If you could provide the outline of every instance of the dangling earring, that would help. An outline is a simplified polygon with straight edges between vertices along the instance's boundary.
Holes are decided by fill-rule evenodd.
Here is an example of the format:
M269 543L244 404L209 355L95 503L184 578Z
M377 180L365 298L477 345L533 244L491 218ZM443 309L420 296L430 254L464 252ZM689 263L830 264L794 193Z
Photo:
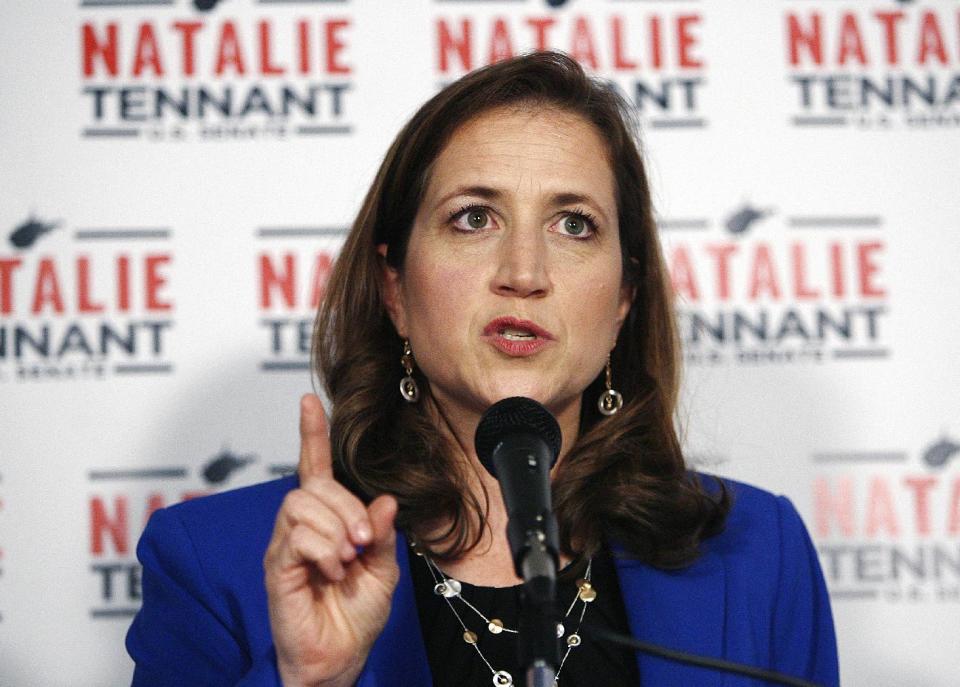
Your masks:
M611 416L616 414L623 406L623 396L617 391L612 389L611 372L611 363L609 353L606 365L606 376L605 385L606 389L601 395L598 401L598 408L601 413L606 416Z
M410 403L414 403L418 401L419 395L419 390L416 381L412 375L413 369L413 357L408 338L404 339L403 352L401 359L401 363L406 374L400 381L400 392L403 399Z

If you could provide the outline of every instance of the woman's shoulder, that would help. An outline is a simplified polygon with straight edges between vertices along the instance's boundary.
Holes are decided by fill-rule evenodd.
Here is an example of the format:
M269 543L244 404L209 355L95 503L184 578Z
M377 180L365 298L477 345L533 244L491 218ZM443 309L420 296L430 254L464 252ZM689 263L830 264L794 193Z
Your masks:
M702 542L698 557L690 566L675 570L656 569L640 564L621 563L621 581L628 606L634 616L634 627L641 639L703 655L720 656L746 664L767 666L788 674L802 675L826 685L837 685L837 656L829 599L814 547L800 517L788 498L738 481L699 474L704 488L715 496L724 488L732 501L723 529ZM680 684L673 672L679 669L671 665L669 684ZM700 678L691 675L690 684L700 684Z
M701 558L720 560L728 574L755 582L765 576L774 585L783 583L783 571L793 569L819 572L816 550L800 515L789 498L756 486L735 480L700 473L699 477L708 491L716 495L722 487L727 490L731 505L722 530L702 543Z
M215 566L218 562L234 564L251 560L258 566L270 537L276 516L285 495L299 484L295 475L188 500L157 511L151 517L140 543L140 555L147 547L173 555L179 553L195 555Z
M710 493L717 494L722 486L727 492L730 498L731 506L726 519L724 529L717 535L722 539L731 540L731 544L740 537L747 534L754 543L775 542L786 536L794 536L807 533L802 520L791 500L785 495L777 494L757 486L723 477L700 473L699 477Z
M300 484L296 475L290 475L268 481L187 500L166 508L166 511L186 521L208 524L223 522L228 525L233 521L249 522L257 516L269 514L271 523L286 494Z
M816 548L797 510L789 498L749 484L723 478L707 478L704 483L714 482L711 490L725 487L731 497L731 507L723 531L703 543L702 562L705 568L717 571L728 605L727 621L739 627L732 629L741 637L751 637L751 628L762 627L773 648L773 667L788 673L806 676L819 684L834 685L838 683L837 654L829 597Z

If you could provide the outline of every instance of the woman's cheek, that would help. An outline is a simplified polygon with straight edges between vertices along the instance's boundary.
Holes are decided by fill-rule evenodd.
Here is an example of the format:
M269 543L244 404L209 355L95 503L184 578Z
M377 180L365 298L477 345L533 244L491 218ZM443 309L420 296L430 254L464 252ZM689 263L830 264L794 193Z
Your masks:
M416 319L422 321L438 321L442 324L452 325L466 314L471 295L478 290L476 270L450 261L442 261L425 266L414 274L409 274L407 300L409 309L419 315ZM456 316L456 320L451 321L451 316Z

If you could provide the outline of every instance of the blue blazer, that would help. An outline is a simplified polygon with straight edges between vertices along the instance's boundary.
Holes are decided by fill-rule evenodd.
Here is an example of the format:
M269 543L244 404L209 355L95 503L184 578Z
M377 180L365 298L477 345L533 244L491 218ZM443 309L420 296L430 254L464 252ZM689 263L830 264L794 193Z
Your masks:
M727 482L735 500L724 532L704 542L699 560L681 571L664 572L633 560L617 560L616 565L630 628L636 638L684 651L773 669L829 686L839 685L837 653L829 600L815 550L796 510L788 500L737 482ZM143 605L128 632L125 646L136 664L133 686L200 685L279 686L261 563L283 496L298 485L294 476L187 502L154 513L137 547L142 566ZM432 684L408 567L408 543L399 535L396 549L400 575L387 625L375 643L357 684L363 687L406 687ZM744 687L762 682L639 654L637 661L643 686Z

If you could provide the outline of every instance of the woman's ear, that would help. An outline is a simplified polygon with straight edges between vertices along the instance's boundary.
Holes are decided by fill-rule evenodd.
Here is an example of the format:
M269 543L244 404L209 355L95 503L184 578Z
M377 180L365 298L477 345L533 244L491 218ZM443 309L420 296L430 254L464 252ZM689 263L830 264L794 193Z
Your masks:
M405 314L399 271L387 264L386 257L388 247L387 244L378 244L377 249L379 256L380 275L385 306L388 314L399 336L406 338Z
M616 325L613 342L611 344L611 349L615 346L624 323L629 313L637 293L637 288L635 284L635 280L624 274L622 283L619 294L617 313ZM634 268L639 264L636 258L629 258Z
M620 289L618 309L617 326L618 333L622 326L632 306L636 293L636 287L625 283Z

